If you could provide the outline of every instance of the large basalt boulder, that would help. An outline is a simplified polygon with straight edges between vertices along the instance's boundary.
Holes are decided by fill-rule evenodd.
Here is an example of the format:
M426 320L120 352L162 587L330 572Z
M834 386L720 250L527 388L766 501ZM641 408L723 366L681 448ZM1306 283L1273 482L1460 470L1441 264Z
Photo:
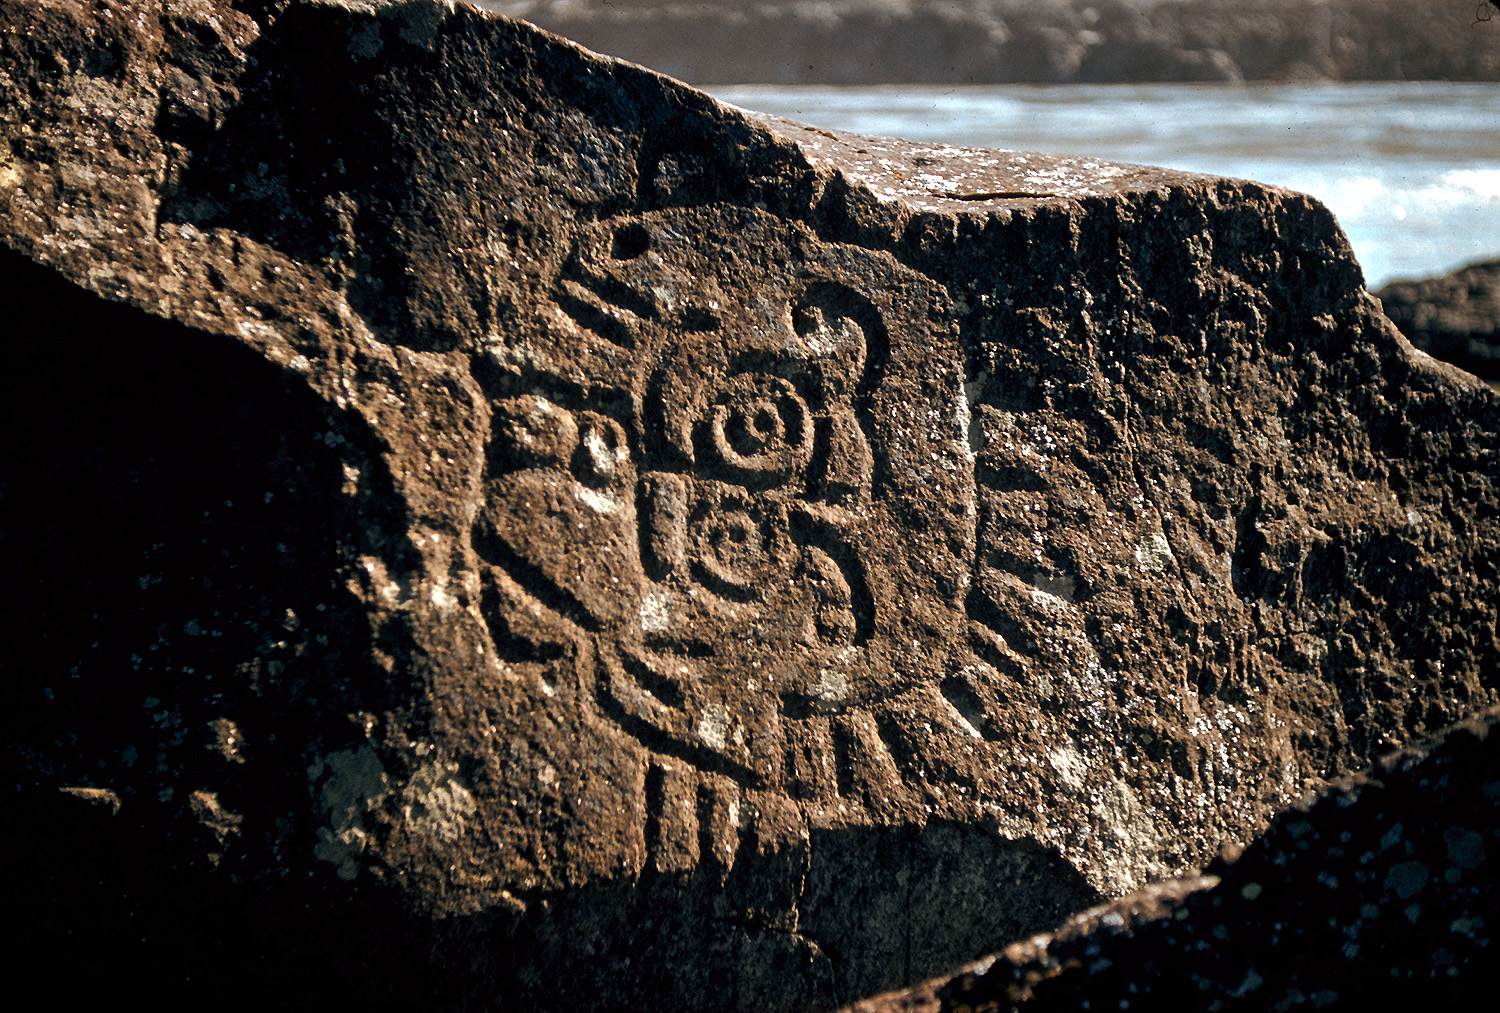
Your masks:
M146 989L225 1005L275 998L449 1007L822 1009L931 975L1246 841L1306 790L1495 700L1498 404L1474 379L1417 355L1379 312L1331 215L1307 197L1248 183L1063 157L902 145L749 116L651 72L596 57L526 25L440 2L245 4L5 0L0 6L0 272L8 292L0 544L8 625L4 759L16 827L4 844L18 951L76 988Z
M1417 347L1441 359L1457 365L1493 383L1500 380L1500 259L1471 264L1445 275L1420 280L1391 282L1376 293L1387 315Z

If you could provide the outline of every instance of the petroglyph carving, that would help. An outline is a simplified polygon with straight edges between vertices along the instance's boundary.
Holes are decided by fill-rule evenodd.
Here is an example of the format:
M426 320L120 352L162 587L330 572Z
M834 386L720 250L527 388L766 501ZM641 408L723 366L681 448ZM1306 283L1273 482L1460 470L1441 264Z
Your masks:
M529 635L573 667L581 705L597 707L653 750L747 783L798 791L833 781L833 747L817 762L790 756L790 727L806 755L808 733L832 743L827 716L874 706L916 684L942 678L946 663L936 631L963 608L957 596L972 548L972 523L938 537L927 518L931 484L946 485L949 502L972 500L972 472L961 414L955 338L940 289L874 254L850 249L802 250L800 270L775 249L812 243L807 235L750 212L720 229L758 233L766 249L756 263L720 264L698 257L676 212L585 231L561 266L554 298L570 320L613 346L612 375L592 383L543 369L509 374L496 388L485 507L476 523L475 542L496 587L523 589L525 613L541 620ZM894 376L954 402L938 424L919 418L886 385ZM565 328L535 338L533 362L565 361ZM514 593L495 594L491 628L519 632ZM890 285L854 284L850 258ZM518 664L549 650L509 646Z

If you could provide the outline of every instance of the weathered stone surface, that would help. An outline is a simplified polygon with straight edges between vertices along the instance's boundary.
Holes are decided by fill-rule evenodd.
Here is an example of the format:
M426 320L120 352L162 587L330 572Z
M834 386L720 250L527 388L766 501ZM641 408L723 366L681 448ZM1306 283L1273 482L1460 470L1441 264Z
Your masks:
M1491 710L1429 741L1385 757L1371 770L1332 785L1316 799L1287 811L1239 857L1218 867L1219 876L1158 885L1071 919L1061 929L1017 944L942 981L856 1004L849 1013L935 1013L946 1010L1217 1009L1384 1008L1405 1000L1447 1010L1492 999L1500 977L1490 952L1500 909L1496 857L1500 834L1500 736L1493 733L1498 714Z
M1434 278L1390 283L1376 293L1387 315L1417 347L1441 359L1453 363L1493 383L1500 380L1500 259L1472 264L1451 273Z
M24 834L5 843L27 953L82 985L152 984L207 1001L268 995L458 1006L823 1008L938 973L1119 892L1199 867L1306 791L1496 699L1497 400L1482 384L1416 354L1378 311L1331 216L1309 198L1252 184L1060 157L913 147L749 118L683 86L499 18L445 5L6 2L0 5L0 233L9 298L0 558L12 621L4 758Z
M897 0L618 0L609 4L580 0L482 0L481 6L530 21L600 51L632 60L698 84L775 83L785 84L1194 82L1360 80L1495 80L1500 78L1500 22L1487 0L1407 0L1398 4L1384 0L948 0L938 3Z

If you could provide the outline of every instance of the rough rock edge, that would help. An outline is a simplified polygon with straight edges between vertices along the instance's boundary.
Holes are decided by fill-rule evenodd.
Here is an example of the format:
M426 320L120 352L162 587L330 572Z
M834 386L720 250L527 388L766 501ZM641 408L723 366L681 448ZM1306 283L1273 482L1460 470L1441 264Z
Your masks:
M1495 385L1500 383L1500 260L1492 259L1469 264L1443 275L1417 280L1400 280L1389 283L1375 293L1387 315L1420 350L1465 369Z

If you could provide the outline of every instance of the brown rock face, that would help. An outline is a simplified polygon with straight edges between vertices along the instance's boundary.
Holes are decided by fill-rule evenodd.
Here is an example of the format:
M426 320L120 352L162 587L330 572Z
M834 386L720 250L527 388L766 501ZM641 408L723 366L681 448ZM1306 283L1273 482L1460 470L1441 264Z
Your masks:
M0 7L0 272L8 290L0 554L12 625L4 758L24 833L6 840L24 952L81 988L148 987L221 1003L274 995L457 1007L821 1009L934 974L1253 837L1293 797L1495 699L1498 402L1470 378L1417 356L1377 310L1330 215L1305 197L1246 183L1051 156L922 148L750 118L651 72L601 59L525 25L442 3L253 5L6 0Z

